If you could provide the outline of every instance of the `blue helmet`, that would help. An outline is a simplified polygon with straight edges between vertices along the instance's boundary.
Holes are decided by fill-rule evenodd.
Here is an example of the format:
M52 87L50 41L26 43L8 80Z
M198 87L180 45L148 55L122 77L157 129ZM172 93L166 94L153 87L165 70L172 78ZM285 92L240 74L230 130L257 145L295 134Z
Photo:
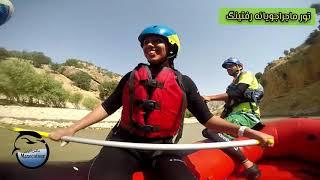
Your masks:
M10 0L0 0L0 25L1 25L8 21L12 15L14 11L14 6L11 2Z
M240 62L241 61L236 58L232 57L231 57L229 58L223 62L222 67L226 69L227 69L227 65L232 64L234 64L242 66L244 65Z
M176 32L172 29L166 26L160 25L154 25L144 29L140 34L138 38L139 41L142 46L142 42L143 43L145 37L149 35L158 35L163 37L167 40L169 47L169 53L168 58L172 58L174 59L177 55L178 52L180 48L180 43L179 38Z

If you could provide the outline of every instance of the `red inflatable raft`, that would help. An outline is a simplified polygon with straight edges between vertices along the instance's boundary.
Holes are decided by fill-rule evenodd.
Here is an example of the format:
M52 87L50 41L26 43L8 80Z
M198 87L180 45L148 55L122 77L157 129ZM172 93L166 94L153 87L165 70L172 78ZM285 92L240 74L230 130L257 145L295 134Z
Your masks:
M259 146L249 146L242 148L247 157L258 165L262 173L261 179L279 180L292 180L299 179L303 180L320 179L320 119L302 118L291 118L287 119L280 119L276 121L268 122L262 132L269 133L275 137L275 146L272 148L263 149ZM79 180L87 180L88 171L92 161L84 162L56 162L51 162L40 168L35 170L26 169L16 162L9 163L7 162L0 162L0 179L10 180L33 179L39 179L54 180L58 179ZM186 155L185 159L189 167L200 180L222 180L226 179L231 180L245 179L239 175L243 170L227 155L222 150L216 149L210 150L202 150ZM133 180L141 180L154 179L150 174L142 172L136 172L133 176ZM80 170L78 172L71 168L75 166ZM207 141L205 139L202 143Z
M275 137L275 146L272 148L263 149L259 146L253 146L243 147L242 149L248 158L257 163L262 173L261 179L301 179L305 180L312 179L320 179L320 119L302 118L291 118L287 119L280 119L276 121L267 122L265 127L262 131ZM218 180L223 179L238 179L245 178L240 176L241 172L243 169L239 166L227 155L221 150L215 149L210 150L201 150L193 153L186 156L185 159L189 167L197 176L201 180L207 180L214 179ZM141 172L136 172L133 176L133 180L153 179Z

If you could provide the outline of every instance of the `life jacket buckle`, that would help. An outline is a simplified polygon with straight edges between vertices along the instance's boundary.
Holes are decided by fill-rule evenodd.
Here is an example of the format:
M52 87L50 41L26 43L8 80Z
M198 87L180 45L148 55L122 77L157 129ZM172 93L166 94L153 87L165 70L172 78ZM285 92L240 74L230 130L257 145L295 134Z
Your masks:
M144 131L149 132L155 132L160 130L160 128L158 126L146 125L144 126L143 127Z
M164 84L160 82L159 82L155 79L151 79L147 80L141 80L140 82L146 86L156 88L163 88Z
M150 79L152 80L148 80L149 85L153 87L157 87L157 83L158 84L156 80L154 79Z
M138 106L142 107L145 111L153 111L155 109L160 109L160 104L158 102L151 100L138 100L136 101L138 105Z
M160 130L160 127L159 126L145 125L141 125L135 122L133 124L135 128L136 128L143 131L148 133L155 132Z

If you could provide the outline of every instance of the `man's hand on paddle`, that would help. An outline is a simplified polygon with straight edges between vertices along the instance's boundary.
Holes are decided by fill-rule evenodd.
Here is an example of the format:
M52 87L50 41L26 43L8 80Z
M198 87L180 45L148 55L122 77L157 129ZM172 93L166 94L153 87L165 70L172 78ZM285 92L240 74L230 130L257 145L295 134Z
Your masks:
M241 130L242 129L238 126L221 118L218 116L212 116L204 125L204 126L217 132L223 132L232 135L233 137L242 136L258 140L260 145L264 147L273 147L274 143L274 137L265 133L251 129L247 127Z
M247 128L245 131L246 137L253 138L259 141L260 142L259 145L261 145L263 147L273 147L274 145L274 137L265 133L251 129Z

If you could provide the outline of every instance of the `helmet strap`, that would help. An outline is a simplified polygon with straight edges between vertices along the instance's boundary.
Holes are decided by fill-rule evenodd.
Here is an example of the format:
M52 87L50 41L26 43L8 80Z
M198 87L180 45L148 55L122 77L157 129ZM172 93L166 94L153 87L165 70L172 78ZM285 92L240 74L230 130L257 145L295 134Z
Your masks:
M176 58L176 54L175 54L171 51L170 51L167 57L167 59L172 61Z
M168 53L167 58L173 62L173 60L177 57L178 47L176 44L173 45L169 43L167 43L168 45Z
M174 58L170 59L172 58L168 59L169 67L173 69L174 69L174 61L173 63Z

